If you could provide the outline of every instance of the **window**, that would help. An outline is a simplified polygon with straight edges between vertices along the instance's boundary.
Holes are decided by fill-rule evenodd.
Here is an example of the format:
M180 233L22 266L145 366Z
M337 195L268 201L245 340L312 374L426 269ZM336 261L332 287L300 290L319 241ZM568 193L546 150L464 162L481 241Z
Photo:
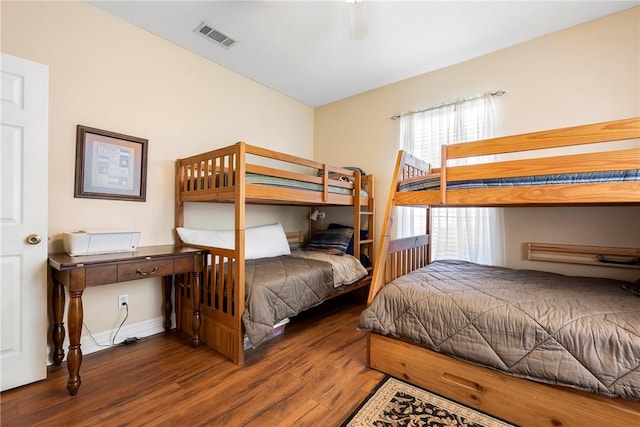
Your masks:
M444 105L401 117L400 130L400 147L437 167L440 166L440 150L442 145L484 139L492 136L495 112L492 95L488 94L467 100ZM430 210L431 224L431 259L458 259L485 264L500 265L504 264L502 210L494 208L435 208ZM424 234L426 227L426 210L421 208L398 207L398 234L401 237Z

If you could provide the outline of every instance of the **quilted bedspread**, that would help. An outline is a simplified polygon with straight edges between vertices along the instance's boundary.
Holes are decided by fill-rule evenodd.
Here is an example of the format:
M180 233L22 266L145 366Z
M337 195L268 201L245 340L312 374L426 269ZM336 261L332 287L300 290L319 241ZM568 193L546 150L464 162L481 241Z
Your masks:
M333 277L334 287L339 287L343 285L351 284L367 275L367 271L359 261L353 256L346 254L340 256L319 252L303 250L293 250L290 256L301 257L309 259L313 259L331 264L333 273Z
M640 297L621 289L625 282L607 279L565 276L552 273L485 266L461 261L436 261L428 266L401 277L386 285L360 317L358 329L404 337L446 354L523 378L553 384L568 386L601 394L635 400L640 399Z
M335 292L332 265L325 262L300 257L284 256L246 260L245 275L245 286L246 302L242 320L248 338L252 346L256 347L272 334L274 325L284 319L295 315L309 308L322 302L326 297Z

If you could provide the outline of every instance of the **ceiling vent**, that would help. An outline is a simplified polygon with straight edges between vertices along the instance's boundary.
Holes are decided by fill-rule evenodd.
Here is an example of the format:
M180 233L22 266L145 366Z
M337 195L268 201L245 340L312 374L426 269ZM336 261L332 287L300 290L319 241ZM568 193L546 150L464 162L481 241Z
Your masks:
M226 48L230 48L238 42L225 34L215 29L211 26L205 22L202 22L194 31L207 39L216 43Z

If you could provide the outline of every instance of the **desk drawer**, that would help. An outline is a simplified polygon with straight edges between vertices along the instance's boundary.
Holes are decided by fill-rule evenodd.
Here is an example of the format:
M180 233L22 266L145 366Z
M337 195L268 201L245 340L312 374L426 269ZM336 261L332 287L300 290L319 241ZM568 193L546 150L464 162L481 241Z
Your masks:
M195 259L192 255L191 257L179 258L175 259L174 266L175 273L185 273L192 272L196 271Z
M95 286L108 284L117 282L117 272L118 270L116 265L112 265L108 266L98 266L90 267L86 268L85 282L86 286Z
M118 282L133 280L144 278L169 275L173 274L173 259L163 260L153 260L136 262L135 263L121 264L118 267Z

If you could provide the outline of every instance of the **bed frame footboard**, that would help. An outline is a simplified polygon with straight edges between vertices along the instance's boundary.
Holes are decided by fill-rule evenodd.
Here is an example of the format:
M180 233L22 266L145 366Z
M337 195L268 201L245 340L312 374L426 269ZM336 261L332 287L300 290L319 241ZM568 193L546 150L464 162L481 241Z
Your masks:
M237 287L238 266L232 250L210 247L205 249L210 253L211 262L205 273L201 288L197 288L194 281L188 281L185 286L176 289L177 327L194 337L194 344L198 345L200 341L232 360L235 364L242 365L244 361L244 334L241 321L242 313L244 306L244 286ZM243 300L242 304L236 303Z
M523 426L628 426L637 425L640 418L640 401L630 401L618 398L609 398L563 387L543 384L515 377L455 359L403 340L369 333L368 338L368 361L370 367L452 399L468 406Z

